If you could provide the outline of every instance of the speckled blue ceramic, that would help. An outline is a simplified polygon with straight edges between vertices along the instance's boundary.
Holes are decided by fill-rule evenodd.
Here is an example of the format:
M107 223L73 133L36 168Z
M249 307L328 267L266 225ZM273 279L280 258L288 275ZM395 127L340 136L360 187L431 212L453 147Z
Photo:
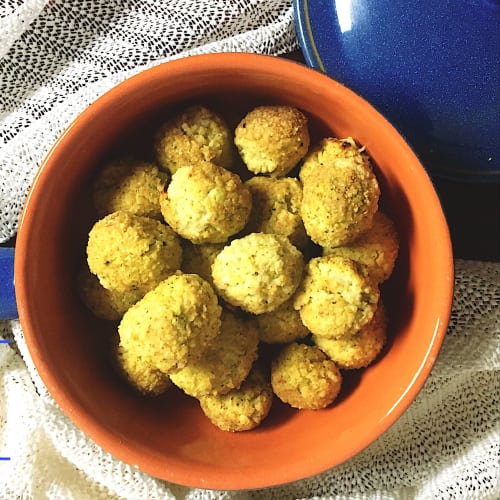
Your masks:
M393 123L407 139L432 175L462 180L500 181L500 0L443 0L420 2L396 0L293 0L299 41L307 63L343 83L367 99Z

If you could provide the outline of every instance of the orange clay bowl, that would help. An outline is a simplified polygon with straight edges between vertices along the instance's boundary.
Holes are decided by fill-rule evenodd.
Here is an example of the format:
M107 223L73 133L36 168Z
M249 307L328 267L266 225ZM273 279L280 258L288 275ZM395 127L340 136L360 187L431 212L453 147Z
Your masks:
M51 150L37 174L25 205L16 247L15 278L19 315L31 355L43 381L64 412L92 439L116 457L153 476L182 485L215 489L248 489L282 484L315 475L338 465L367 447L392 425L411 404L427 378L438 354L449 320L453 291L453 262L448 228L437 195L422 165L400 135L371 105L334 80L296 63L272 57L235 53L195 56L163 64L132 77L98 99L71 124ZM382 190L381 206L395 221L402 243L394 274L381 290L390 316L389 341L379 360L367 369L346 373L342 393L332 406L320 411L295 410L276 400L268 418L257 429L239 433L224 432L212 425L199 408L198 402L174 389L155 399L138 396L115 374L110 353L116 334L116 324L95 319L80 303L74 284L75 274L84 257L87 234L96 217L91 206L92 177L107 158L132 149L150 158L152 132L173 110L190 103L205 103L224 116L232 127L254 105L268 103L288 104L300 108L309 116L312 145L325 135L354 137L369 152Z

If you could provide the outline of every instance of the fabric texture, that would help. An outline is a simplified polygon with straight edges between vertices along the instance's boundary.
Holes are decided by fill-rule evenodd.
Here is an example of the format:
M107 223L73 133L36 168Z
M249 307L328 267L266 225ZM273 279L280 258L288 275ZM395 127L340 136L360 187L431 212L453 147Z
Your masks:
M90 440L63 414L46 389L32 363L18 321L0 322L0 338L12 341L0 344L0 456L11 460L0 460L0 498L101 499L300 499L357 498L361 499L498 498L500 494L499 452L500 424L499 378L500 364L500 264L456 261L456 291L451 321L439 358L421 393L399 420L371 446L347 462L320 475L288 485L258 491L224 492L191 489L157 480L117 460ZM137 0L119 1L5 0L0 7L0 241L7 241L15 234L21 208L33 175L56 138L79 113L105 91L143 69L177 57L207 52L242 51L278 55L297 49L291 0Z

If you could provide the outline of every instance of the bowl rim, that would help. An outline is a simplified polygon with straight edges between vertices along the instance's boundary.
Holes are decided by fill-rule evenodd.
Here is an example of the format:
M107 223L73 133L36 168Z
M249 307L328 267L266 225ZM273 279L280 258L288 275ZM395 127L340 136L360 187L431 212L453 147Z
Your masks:
M30 355L43 383L67 416L88 436L106 451L128 464L137 464L139 469L155 477L191 487L227 490L251 489L282 485L319 474L348 460L367 447L390 428L407 409L419 393L435 364L449 321L454 291L453 256L449 231L442 208L429 176L411 148L396 129L368 102L335 80L298 62L266 55L243 53L220 53L190 56L169 61L145 70L125 80L102 95L72 121L49 151L36 174L25 201L19 225L14 266L16 281L16 294L19 311L19 316ZM57 379L44 359L41 341L36 334L33 318L27 301L28 293L25 287L25 273L26 263L29 258L30 234L33 228L30 206L36 206L43 194L43 188L52 169L58 162L61 148L78 136L80 130L112 105L123 94L139 88L147 81L160 79L168 74L197 71L201 68L212 67L229 70L247 69L249 65L263 67L272 60L273 72L292 67L304 75L315 77L315 85L326 87L337 86L353 100L386 123L388 130L420 168L419 177L428 186L429 194L433 196L437 214L436 225L442 238L440 249L442 261L448 266L443 272L446 289L440 306L441 313L437 321L425 357L412 381L381 422L377 422L371 433L371 438L355 446L347 453L338 453L332 463L303 463L301 469L290 467L278 474L255 477L216 470L212 472L203 471L203 478L190 468L175 466L169 470L165 470L165 464L155 467L141 456L141 450L124 449L117 436L108 429L92 420L84 407L77 404L65 393L64 383Z

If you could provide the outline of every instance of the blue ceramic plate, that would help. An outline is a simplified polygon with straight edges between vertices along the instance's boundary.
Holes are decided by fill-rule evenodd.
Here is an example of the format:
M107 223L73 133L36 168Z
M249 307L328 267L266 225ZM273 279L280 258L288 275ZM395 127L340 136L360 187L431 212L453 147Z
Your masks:
M307 63L349 87L372 103L397 127L416 151L431 174L458 180L500 181L500 0L439 0L435 2L416 2L397 0L294 0L294 10L299 42Z

